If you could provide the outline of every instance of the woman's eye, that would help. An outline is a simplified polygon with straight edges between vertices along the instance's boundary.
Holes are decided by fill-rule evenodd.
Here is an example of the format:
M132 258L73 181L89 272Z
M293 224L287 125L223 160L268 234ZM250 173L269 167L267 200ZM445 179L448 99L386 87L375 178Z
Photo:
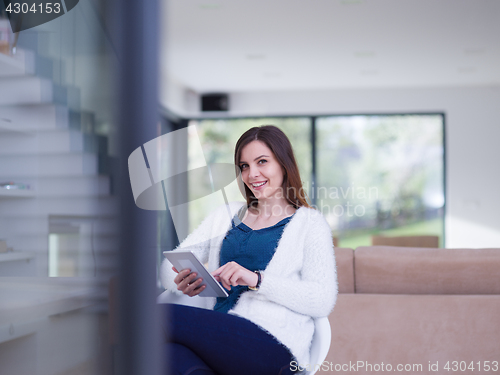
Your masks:
M264 159L260 159L262 160L258 160L260 161L257 163L262 164L263 164L267 162L268 161Z
M241 171L242 170L247 168L249 166L247 164L243 164L241 165L240 166Z

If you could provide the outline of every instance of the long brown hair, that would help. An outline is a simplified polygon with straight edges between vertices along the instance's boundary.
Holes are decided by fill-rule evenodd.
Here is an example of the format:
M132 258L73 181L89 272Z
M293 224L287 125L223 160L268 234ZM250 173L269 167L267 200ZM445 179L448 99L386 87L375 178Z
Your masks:
M290 141L286 135L278 127L271 125L262 125L264 126L254 127L246 131L239 139L236 144L234 158L236 167L239 167L240 163L242 149L251 142L257 140L263 142L273 153L277 160L284 170L284 174L282 186L284 196L288 202L296 208L304 206L310 207L306 199L306 194L303 189L299 171ZM253 207L258 201L251 190L244 184L245 194L248 206Z

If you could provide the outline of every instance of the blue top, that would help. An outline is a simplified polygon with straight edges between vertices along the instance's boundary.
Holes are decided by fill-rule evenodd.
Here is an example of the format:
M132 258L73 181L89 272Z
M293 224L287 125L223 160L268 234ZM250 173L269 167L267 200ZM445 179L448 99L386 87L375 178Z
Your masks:
M286 224L291 220L292 216L285 218L273 226L256 230L252 229L239 220L237 216L232 220L232 227L227 233L222 243L220 254L220 264L221 266L231 261L234 261L245 268L252 271L261 270L265 269L273 256ZM232 286L228 297L218 297L214 310L227 313L237 302L241 294L249 290L247 286L238 285L237 287ZM239 222L237 226L234 221Z

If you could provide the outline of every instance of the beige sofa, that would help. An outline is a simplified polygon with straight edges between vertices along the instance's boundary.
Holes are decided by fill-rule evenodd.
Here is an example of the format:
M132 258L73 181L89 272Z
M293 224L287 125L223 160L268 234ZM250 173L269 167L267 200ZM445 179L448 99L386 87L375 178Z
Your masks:
M337 248L336 255L339 284L339 294L336 306L329 319L331 325L332 341L329 353L320 370L326 373L367 374L386 372L410 374L500 374L500 249L443 249L372 246L355 249Z

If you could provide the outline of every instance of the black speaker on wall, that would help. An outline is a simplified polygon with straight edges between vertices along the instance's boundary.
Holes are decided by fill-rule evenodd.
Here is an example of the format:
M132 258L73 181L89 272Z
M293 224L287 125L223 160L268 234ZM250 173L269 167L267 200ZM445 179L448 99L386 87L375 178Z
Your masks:
M229 111L229 99L228 94L213 93L211 94L201 94L201 111Z

